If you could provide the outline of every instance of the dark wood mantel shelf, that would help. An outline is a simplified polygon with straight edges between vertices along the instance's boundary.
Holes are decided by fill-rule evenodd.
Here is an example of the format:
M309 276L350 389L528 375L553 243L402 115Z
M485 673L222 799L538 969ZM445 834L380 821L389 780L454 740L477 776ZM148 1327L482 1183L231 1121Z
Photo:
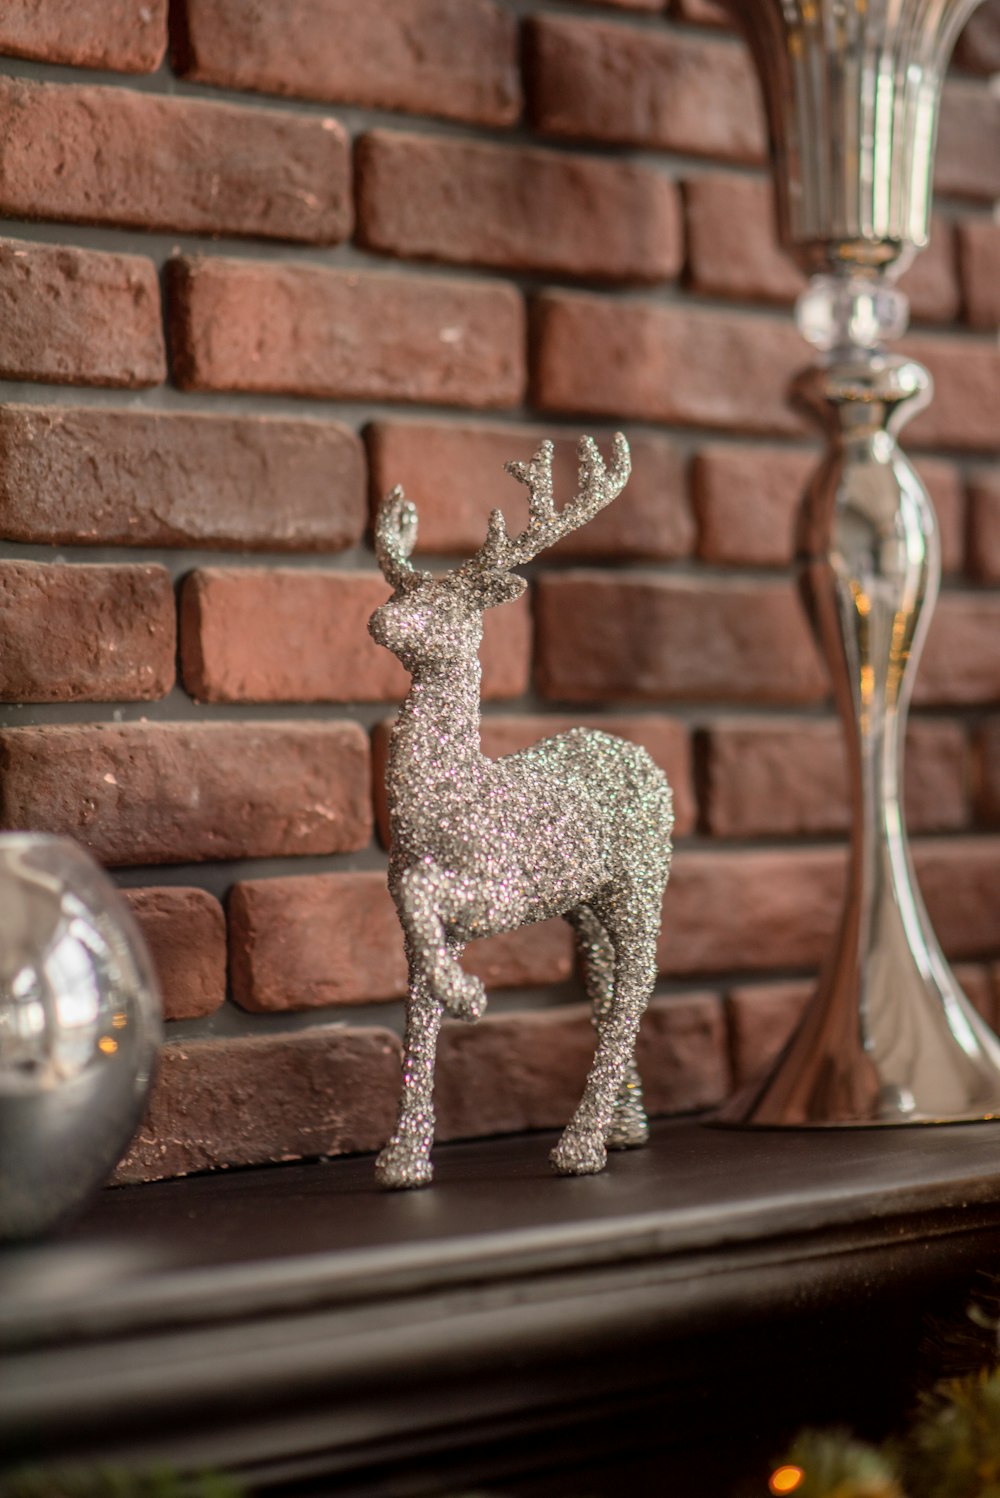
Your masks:
M1000 1125L829 1132L746 1132L689 1122L657 1124L649 1149L613 1157L604 1176L566 1181L549 1174L545 1135L438 1148L433 1189L391 1196L375 1190L370 1158L280 1167L104 1192L84 1217L46 1244L0 1254L0 1448L9 1460L58 1459L229 1468L267 1491L401 1495L495 1480L502 1492L624 1493L626 1468L652 1450L667 1490L688 1498L679 1475L695 1454L720 1485L740 1449L763 1461L801 1419L891 1417L919 1353L922 1312L970 1285L977 1270L1000 1268ZM720 1498L728 1489L709 1483L698 1491Z

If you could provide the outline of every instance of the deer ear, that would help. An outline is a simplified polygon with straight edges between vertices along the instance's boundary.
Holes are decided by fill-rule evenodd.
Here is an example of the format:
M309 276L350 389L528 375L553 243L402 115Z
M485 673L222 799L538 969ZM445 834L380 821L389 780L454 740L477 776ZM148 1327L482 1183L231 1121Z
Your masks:
M484 608L491 607L515 600L522 595L527 586L526 579L515 573L497 570L484 573L482 577L481 590L481 603Z

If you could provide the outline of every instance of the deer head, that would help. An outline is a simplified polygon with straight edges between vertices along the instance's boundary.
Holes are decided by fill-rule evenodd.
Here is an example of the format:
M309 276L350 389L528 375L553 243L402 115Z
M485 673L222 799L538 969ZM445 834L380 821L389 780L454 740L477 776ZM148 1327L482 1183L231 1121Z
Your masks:
M368 628L373 638L396 654L406 668L473 657L482 638L482 615L485 609L518 598L527 584L513 569L524 564L591 519L620 493L630 474L629 448L623 434L614 436L614 459L607 468L592 437L583 437L578 444L579 470L578 494L560 510L555 509L552 474L553 444L545 440L530 462L511 461L505 469L529 490L529 519L522 533L510 537L501 510L491 511L485 541L475 555L439 578L414 568L410 560L417 536L417 511L397 485L380 507L375 526L375 551L383 575L394 590L392 598L372 615Z

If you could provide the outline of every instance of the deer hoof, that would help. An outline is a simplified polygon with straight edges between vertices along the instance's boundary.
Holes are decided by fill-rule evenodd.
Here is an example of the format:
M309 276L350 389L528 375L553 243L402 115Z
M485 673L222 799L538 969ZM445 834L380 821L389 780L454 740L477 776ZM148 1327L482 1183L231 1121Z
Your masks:
M641 1147L648 1142L650 1134L648 1121L644 1111L629 1107L615 1113L606 1136L607 1149L620 1150Z
M433 1176L433 1168L429 1159L421 1152L403 1142L390 1141L376 1158L375 1177L378 1185L387 1189L411 1189L429 1185Z
M454 973L449 973L438 987L438 996L448 1014L455 1018L473 1022L481 1018L486 1009L487 995L483 984L478 978L464 972L456 965Z
M600 1173L607 1164L607 1150L600 1134L567 1129L550 1155L551 1162L558 1173L566 1175L583 1175Z

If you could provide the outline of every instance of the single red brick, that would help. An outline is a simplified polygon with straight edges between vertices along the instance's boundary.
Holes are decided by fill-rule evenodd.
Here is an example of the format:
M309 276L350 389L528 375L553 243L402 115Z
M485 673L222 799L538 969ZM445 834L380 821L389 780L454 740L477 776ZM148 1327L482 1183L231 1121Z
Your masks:
M419 511L417 551L469 556L482 545L491 509L502 507L513 535L523 528L527 515L527 495L504 470L506 460L529 457L548 434L541 428L379 421L367 429L372 478L373 512L393 485L400 482ZM639 433L631 436L632 474L622 494L592 521L571 533L545 556L548 561L556 557L673 560L690 554L695 533L679 449L665 436ZM577 437L555 434L554 475L557 503L565 503L577 489ZM596 433L604 452L609 448L610 432Z
M178 4L175 65L184 77L219 86L432 115L487 125L511 125L521 112L516 20L506 7L489 0L381 0L376 8L350 0L287 0L279 7L246 4L244 0L183 0Z
M372 640L367 625L373 611L386 602L390 590L381 575L372 573L231 567L199 570L186 577L181 594L180 617L182 675L186 688L197 700L214 702L399 701L408 693L410 677L393 654ZM510 607L484 613L482 697L489 699L521 696L528 687L531 651L531 616L527 594Z
M670 10L681 20L698 25L731 28L734 24L730 13L719 0L674 0Z
M724 564L788 567L795 557L797 524L806 483L817 465L817 454L789 449L728 446L704 448L696 454L692 468L692 491L698 526L698 555L705 561Z
M527 29L530 86L529 105L533 123L543 134L660 149L743 162L762 162L766 153L766 136L758 83L746 48L734 41L695 39L674 31L546 15L533 18Z
M806 280L790 254L779 245L774 217L774 196L770 183L750 177L714 173L689 180L684 184L690 281L693 289L701 293L784 303L792 302L802 289Z
M230 939L233 998L242 1008L254 1012L297 1010L400 998L406 994L407 974L401 931L383 870L246 881L234 885L229 901ZM565 922L554 920L469 945L462 965L482 978L490 989L547 985L566 981L573 969L572 934Z
M954 59L957 65L972 72L990 75L1000 72L1000 4L995 0L988 0L968 20L956 44Z
M135 411L63 406L0 406L0 533L7 539L32 542L283 551L335 551L358 542L365 518L365 463L361 439L339 423L275 418Z
M168 0L43 0L5 0L0 15L0 52L8 55L31 58L46 62L134 73L153 73L161 62L166 48Z
M1000 583L1000 474L983 472L974 476L969 485L969 570L976 579L985 583Z
M921 705L1000 705L1000 593L944 593L937 603L914 687L914 700Z
M737 720L717 723L706 733L703 800L707 830L720 837L796 836L846 832L851 824L843 729L836 723L810 720L763 722ZM910 725L906 763L906 810L911 831L952 831L967 828L970 818L967 784L967 752L965 734L960 723L920 719Z
M916 321L949 323L958 320L961 304L961 297L956 235L954 224L936 213L931 220L930 235L928 245L918 252L912 264L900 277L898 286L909 298L911 315Z
M673 182L647 167L626 161L611 161L558 152L374 130L362 137L357 150L359 239L370 249L404 258L482 265L597 280L651 283L674 278L680 270L683 252L678 194Z
M1000 225L984 220L971 220L958 225L959 257L967 317L972 326L987 329L994 329L1000 326Z
M167 1043L162 1050L145 1120L114 1177L116 1183L156 1180L207 1170L358 1152L378 1148L388 1136L394 1122L399 1089L399 1039L385 1029L340 1027L306 1030L294 1034L246 1036Z
M910 337L905 341L902 351L921 361L931 373L934 383L934 397L930 405L906 428L906 445L951 447L995 452L997 443L996 411L1000 406L1000 346L974 339Z
M0 328L0 376L67 384L100 385L135 388L159 384L166 376L158 283L154 263L146 258L7 240L0 240L0 300L5 312Z
M993 718L981 725L975 735L974 775L976 812L980 822L990 826L1000 826L1000 719Z
M904 784L905 813L913 832L957 831L966 829L971 822L969 750L966 733L960 723L919 719L909 724Z
M664 902L659 958L661 971L670 975L735 971L765 971L815 967L825 958L837 931L847 858L839 847L744 851L678 850Z
M371 823L368 740L359 725L342 722L231 722L98 724L14 728L0 731L0 823L4 830L33 830L72 835L104 863L130 865L345 852L364 847L370 839Z
M727 1015L729 1023L730 1045L735 1085L744 1086L764 1077L795 1029L814 991L814 983L795 981L733 988L727 996Z
M380 871L287 877L239 882L232 887L228 903L232 992L235 1003L252 1012L296 1010L397 998L406 993L406 967L399 924L387 889L385 873Z
M178 381L186 389L263 391L323 397L391 400L501 407L517 404L524 389L524 316L521 296L512 286L433 278L330 270L316 266L200 258L172 261L171 338Z
M490 1016L474 1026L449 1021L442 1029L436 1082L437 1138L452 1139L557 1127L566 1123L578 1105L594 1053L595 1035L588 1007L575 1005L555 1009ZM727 1093L729 1078L721 1003L716 995L699 993L652 1000L643 1021L637 1054L647 1108L654 1114L684 1112L719 1104Z
M0 78L0 128L5 139L0 174L0 211L10 216L194 232L213 232L331 244L346 238L351 229L350 167L347 135L336 121L103 87L39 84L20 79Z
M846 867L845 852L836 848L797 848L746 852L678 850L664 903L664 919L660 945L660 967L665 973L678 974L816 967L825 959L834 940L840 913ZM918 879L932 923L948 957L975 958L993 955L999 949L995 894L1000 885L1000 837L967 837L917 841L912 847Z
M150 951L162 994L165 1020L193 1019L207 1015L219 1008L226 998L226 929L224 913L218 900L204 889L180 887L131 888L122 891Z
M534 310L534 380L537 404L543 410L603 415L767 433L800 433L804 422L786 401L791 375L803 366L803 344L791 322L775 318L753 317L564 292L548 292L539 297Z
M788 567L796 556L796 530L806 483L818 466L817 454L789 449L726 445L701 449L692 466L692 489L698 525L698 555L705 561L719 564ZM961 476L954 464L922 457L915 465L932 498L939 521L943 569L950 573L961 569L964 549L965 505Z
M790 253L779 244L775 221L773 189L768 181L748 177L717 173L689 180L685 185L691 286L701 293L788 304L803 290L807 280ZM947 220L935 219L930 244L900 280L900 288L910 296L913 317L921 320L951 322L957 317L960 302L955 257L954 232Z
M716 993L692 993L652 999L643 1019L637 1050L637 1060L644 1087L644 1101L649 1112L654 1115L693 1111L717 1106L732 1089L723 1004Z
M617 575L583 570L543 576L536 595L538 685L542 695L554 701L728 700L757 703L811 703L825 699L829 685L795 590L786 583L732 584L640 574Z
M954 974L963 992L983 1019L996 1031L1000 1023L1000 988L994 983L993 974L988 966L979 964L961 963L953 967Z
M934 182L936 192L991 202L1000 196L1000 100L992 94L985 81L977 83L951 80L944 88L940 116Z
M563 918L554 918L472 943L463 955L463 966L482 980L488 990L550 986L566 982L575 970L575 951L573 933Z
M931 498L938 521L942 568L945 575L962 571L966 561L966 546L967 510L965 488L960 470L950 462L923 457L913 459L914 465Z
M918 880L932 924L945 952L951 959L993 957L1000 951L1000 924L997 917L997 893L1000 888L1000 837L967 837L915 843L913 851Z
M0 562L0 700L17 702L114 701L147 701L164 697L174 684L176 643L174 594L170 574L162 567L149 564L92 566L5 561Z

